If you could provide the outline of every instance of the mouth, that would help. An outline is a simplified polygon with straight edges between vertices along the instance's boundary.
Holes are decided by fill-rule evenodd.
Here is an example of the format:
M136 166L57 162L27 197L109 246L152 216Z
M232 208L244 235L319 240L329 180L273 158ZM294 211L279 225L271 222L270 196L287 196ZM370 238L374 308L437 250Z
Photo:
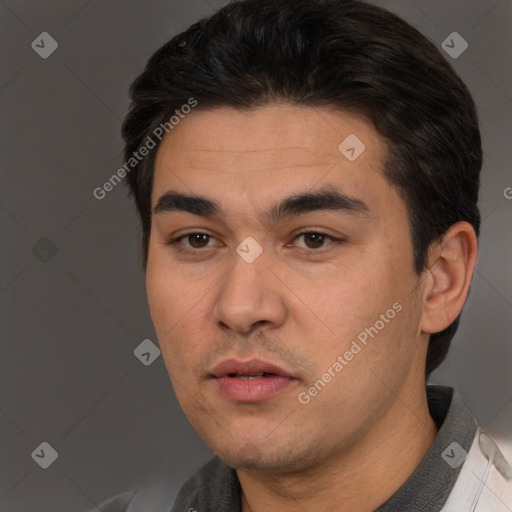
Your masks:
M242 380L248 380L260 378L268 378L276 375L272 373L268 373L264 372L264 373L253 375L240 375L233 373L226 375L231 378L236 378Z
M211 375L211 376L218 385L218 391L227 398L233 401L249 403L261 402L267 400L297 380L290 373L276 365L262 360L254 359L247 361L241 361L233 359L229 359L216 366Z
M216 366L212 372L212 376L217 378L222 377L245 378L256 378L260 377L267 378L271 376L292 377L287 371L272 363L257 359L253 359L246 361L242 361L234 359L228 359Z

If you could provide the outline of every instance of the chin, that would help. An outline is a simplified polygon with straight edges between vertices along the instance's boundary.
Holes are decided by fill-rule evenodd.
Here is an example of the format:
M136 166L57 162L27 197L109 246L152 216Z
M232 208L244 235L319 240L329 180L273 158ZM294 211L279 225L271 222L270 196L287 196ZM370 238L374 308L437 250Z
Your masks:
M270 460L269 454L265 454L260 447L255 443L250 441L236 448L233 445L225 450L216 451L217 455L229 466L235 469L259 469L257 470L269 469L272 464Z
M282 446L280 450L272 447L267 439L258 444L256 441L250 441L241 445L236 448L232 445L223 450L214 450L215 452L224 463L237 470L247 470L270 471L276 473L293 473L302 471L313 463L313 459L305 453L297 453L297 447L296 443L290 446Z

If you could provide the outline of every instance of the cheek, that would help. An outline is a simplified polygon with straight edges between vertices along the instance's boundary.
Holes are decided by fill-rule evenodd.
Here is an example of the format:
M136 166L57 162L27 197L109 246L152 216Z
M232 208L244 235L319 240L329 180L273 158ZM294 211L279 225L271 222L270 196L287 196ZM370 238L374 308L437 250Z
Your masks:
M172 325L176 323L179 318L180 313L179 309L180 305L176 288L177 283L172 280L163 272L159 271L153 266L148 265L146 276L146 290L148 302L153 323L159 335L170 329Z
M157 331L167 332L180 322L194 307L200 299L201 286L188 279L183 271L169 260L165 249L150 245L149 257L146 272L146 291L152 319Z
M197 365L201 360L204 349L212 339L207 323L209 303L215 283L213 273L211 278L200 278L192 276L186 265L173 264L168 255L168 250L155 243L150 244L146 273L146 292L152 321L155 329L166 368L180 400L182 389L194 389Z
M180 284L167 273L159 270L154 263L148 264L146 275L146 290L150 313L165 363L169 371L173 373L179 368L185 357L182 353L184 345L178 341L184 337L183 328L180 319L186 318L187 306L180 298Z
M298 317L300 322L308 323L312 321L325 329L325 334L340 340L346 340L378 319L378 315L393 305L390 278L379 274L375 264L364 265L358 267L354 266L342 269L337 268L317 281L310 280L306 281L295 280L296 286L293 293L307 306L305 314Z
M378 262L374 259L369 259L342 272L338 269L329 277L325 277L317 282L304 283L294 291L306 306L296 310L295 318L305 343L304 348L308 353L308 358L313 361L316 372L326 372L340 356L348 352L349 363L342 373L348 378L365 371L368 366L373 367L394 365L393 361L403 357L409 359L414 351L414 339L416 335L415 328L418 312L410 303L411 298L405 274L387 257Z

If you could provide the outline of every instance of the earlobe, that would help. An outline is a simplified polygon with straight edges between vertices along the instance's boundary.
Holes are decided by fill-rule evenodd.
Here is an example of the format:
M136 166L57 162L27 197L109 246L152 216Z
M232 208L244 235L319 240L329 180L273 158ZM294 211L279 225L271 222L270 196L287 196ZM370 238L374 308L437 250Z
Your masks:
M420 327L423 332L431 334L442 331L452 323L461 311L467 296L476 265L478 250L478 243L474 229L469 223L461 221L451 226L443 237L441 241L432 246L429 253L429 259L426 272L430 273L424 291L422 323Z

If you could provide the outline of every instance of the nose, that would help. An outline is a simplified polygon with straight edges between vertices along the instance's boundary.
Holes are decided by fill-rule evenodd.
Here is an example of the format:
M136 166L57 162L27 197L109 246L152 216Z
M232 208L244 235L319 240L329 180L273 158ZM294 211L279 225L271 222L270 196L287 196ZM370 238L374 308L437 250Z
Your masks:
M262 326L276 328L284 323L287 312L285 299L282 295L283 291L279 281L269 267L271 262L264 252L253 262L249 263L235 253L231 270L225 276L220 285L213 310L215 320L221 329L235 331L240 334L249 334Z

